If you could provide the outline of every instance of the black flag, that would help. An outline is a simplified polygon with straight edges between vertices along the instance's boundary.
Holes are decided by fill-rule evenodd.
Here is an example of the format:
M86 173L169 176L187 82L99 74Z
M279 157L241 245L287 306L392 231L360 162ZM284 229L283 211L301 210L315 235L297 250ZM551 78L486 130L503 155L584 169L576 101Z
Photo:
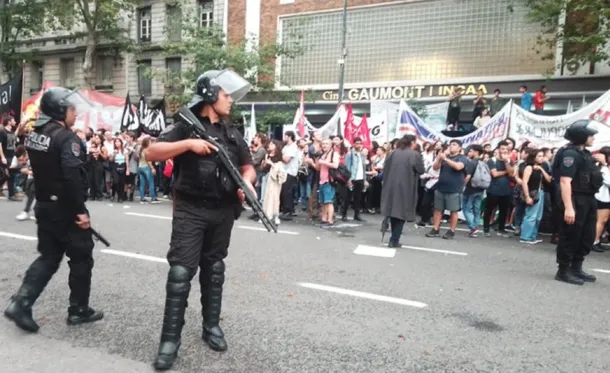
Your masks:
M0 86L0 124L5 116L13 116L18 124L20 122L22 95L22 73L20 72L6 83Z
M129 131L133 132L138 135L140 128L140 122L139 117L132 106L130 98L129 93L127 93L125 101L125 105L123 113L121 120L121 131Z

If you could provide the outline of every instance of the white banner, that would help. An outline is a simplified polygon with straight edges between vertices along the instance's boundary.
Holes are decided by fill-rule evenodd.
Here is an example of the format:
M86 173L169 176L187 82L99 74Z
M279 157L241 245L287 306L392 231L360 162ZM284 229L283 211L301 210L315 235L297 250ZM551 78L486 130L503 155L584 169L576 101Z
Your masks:
M372 117L367 120L369 129L371 142L377 142L377 144L382 145L389 141L388 127L388 123L387 112L384 112L383 115L379 115Z
M387 142L395 137L396 129L398 123L399 113L399 104L386 101L373 100L370 104L370 117L371 123L379 123L382 121L386 121L387 125L386 134L386 138L378 140L375 140L372 136L371 140L376 141L381 144ZM373 128L370 125L369 128Z
M610 110L610 90L593 102L577 111L568 114L557 116L543 116L534 114L521 108L517 105L513 105L513 109L511 115L511 119L509 136L516 140L518 144L522 143L527 140L539 147L562 147L567 141L563 138L566 128L572 123L581 119L590 119L598 121L597 128L599 132L596 138L594 148L598 149L603 146L610 144L610 130L608 116L603 115L604 110L607 114Z
M447 127L447 115L449 107L449 102L447 101L442 103L426 105L426 117L423 119L427 126L434 130L439 132L443 130Z

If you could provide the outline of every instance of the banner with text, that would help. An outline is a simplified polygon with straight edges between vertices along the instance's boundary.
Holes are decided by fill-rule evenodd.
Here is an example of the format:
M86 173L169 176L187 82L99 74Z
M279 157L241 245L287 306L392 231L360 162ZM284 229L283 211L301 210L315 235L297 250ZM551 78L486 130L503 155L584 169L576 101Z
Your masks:
M371 140L380 143L384 143L394 138L398 121L399 108L399 104L386 101L375 100L370 102L370 117L369 119L371 132L379 133L378 137L373 134ZM381 123L385 123L386 128L381 128ZM385 133L385 137L382 138L382 133ZM379 127L375 127L379 125Z
M459 137L447 137L440 132L432 129L402 100L400 103L400 111L399 122L396 133L396 137L401 137L408 134L414 135L422 142L449 141L453 139L457 139L461 141L464 148L474 144L479 144L481 145L489 143L493 146L508 135L511 113L511 103L506 104L485 126L469 134Z
M22 94L22 73L20 72L6 83L0 85L0 124L2 123L5 117L10 116L14 117L17 123L19 123L21 111L20 110Z
M568 114L557 116L543 116L532 113L521 108L517 105L513 105L513 109L511 115L511 123L509 136L513 138L519 143L527 140L539 147L558 147L563 146L566 142L563 136L567 127L572 123L581 119L590 119L598 122L596 126L599 132L596 137L595 148L610 144L610 90L590 104L578 110Z

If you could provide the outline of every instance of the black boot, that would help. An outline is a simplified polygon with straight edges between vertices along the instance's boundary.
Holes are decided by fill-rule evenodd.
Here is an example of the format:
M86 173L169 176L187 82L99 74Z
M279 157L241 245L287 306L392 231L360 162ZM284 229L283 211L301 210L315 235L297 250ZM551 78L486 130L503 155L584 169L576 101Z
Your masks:
M583 285L584 281L580 278L574 275L570 268L566 267L559 267L557 274L555 275L555 279L558 281L564 282L575 285Z
M190 283L192 276L191 272L188 268L181 266L172 266L169 271L166 287L166 298L164 316L160 343L157 355L154 364L155 370L170 370L177 357L181 341L181 332L184 325L184 317L191 285Z
M581 279L585 282L595 282L597 278L593 275L587 273L582 270L582 266L583 262L573 262L571 266L572 274Z
M68 282L71 291L70 296L70 305L68 312L67 325L76 325L98 321L103 319L104 314L100 311L96 311L89 307L89 302L91 283L92 270L94 262L92 258L79 261L72 260L68 262L70 269Z
M42 256L35 260L26 272L22 285L15 295L11 298L11 302L4 312L5 317L14 322L22 330L34 333L39 330L39 326L32 317L32 306L40 295L47 284L57 270L59 263L48 259L43 259Z
M223 261L218 261L210 264L201 270L200 275L200 281L202 293L201 302L202 306L203 326L203 331L202 338L214 351L225 351L228 347L222 330L219 325L222 299L222 292L224 280L225 265Z

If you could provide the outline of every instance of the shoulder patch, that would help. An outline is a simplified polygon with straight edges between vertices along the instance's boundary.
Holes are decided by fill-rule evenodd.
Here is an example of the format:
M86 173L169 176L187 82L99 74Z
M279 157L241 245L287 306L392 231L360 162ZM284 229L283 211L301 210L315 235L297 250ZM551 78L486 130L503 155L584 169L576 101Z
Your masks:
M574 157L564 157L563 160L563 165L566 167L571 167L574 163Z
M74 156L78 157L80 156L81 148L80 144L76 143L73 142L71 145L71 150Z

